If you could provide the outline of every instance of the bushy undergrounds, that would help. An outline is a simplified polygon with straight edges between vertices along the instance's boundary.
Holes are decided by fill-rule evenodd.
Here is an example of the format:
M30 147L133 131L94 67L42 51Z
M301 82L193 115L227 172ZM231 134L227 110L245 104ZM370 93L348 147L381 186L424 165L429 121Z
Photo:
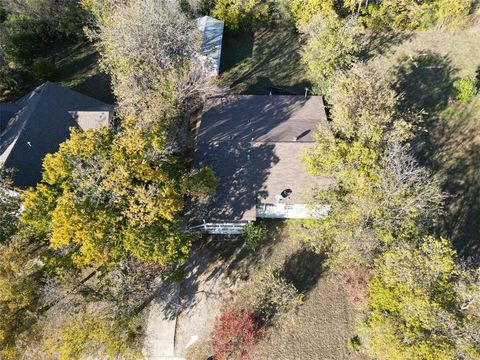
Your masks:
M244 239L235 239L211 241L208 246L212 248L225 266L227 276L238 284L226 294L222 305L225 310L247 310L252 312L262 325L262 332L255 347L253 359L290 359L294 358L311 359L361 359L360 355L349 345L355 334L355 323L360 309L357 296L351 296L348 286L348 275L327 270L324 265L324 257L306 249L298 235L302 224L296 220L273 221L259 221L257 225L266 227L266 237L259 243L254 251L243 245ZM207 342L194 344L187 355L187 359L202 360L213 353L212 344ZM281 301L273 295L281 292ZM273 303L277 304L272 307L264 306Z

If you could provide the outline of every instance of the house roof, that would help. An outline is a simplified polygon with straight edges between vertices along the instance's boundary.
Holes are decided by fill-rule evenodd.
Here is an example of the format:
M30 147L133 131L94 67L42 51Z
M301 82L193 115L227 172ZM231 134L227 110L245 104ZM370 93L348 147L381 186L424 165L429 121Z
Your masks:
M256 205L260 203L275 203L277 195L288 188L292 191L289 197L284 199L281 203L290 204L309 203L312 187L325 185L330 181L326 178L315 177L306 172L302 159L303 154L314 145L313 133L321 122L326 122L326 117L322 97L284 96L249 96L245 95L210 99L206 102L202 119L200 124L195 155L195 167L210 166L217 177L217 192L206 207L205 221L247 221L256 219Z
M203 57L204 64L208 75L218 75L220 70L220 65L222 45L224 22L209 16L205 16L196 19L195 22L197 27L202 34L202 42L200 51Z
M18 110L18 106L16 104L4 103L0 103L0 134L6 128L9 120Z
M113 108L112 106L97 100L50 82L46 82L10 106L18 109L11 115L4 129L1 133L0 146L0 166L15 169L14 178L14 184L18 187L34 186L41 178L41 168L43 159L46 154L56 152L60 144L70 136L70 127L78 127L85 130L102 126L108 126L109 115ZM4 113L3 104L0 113Z

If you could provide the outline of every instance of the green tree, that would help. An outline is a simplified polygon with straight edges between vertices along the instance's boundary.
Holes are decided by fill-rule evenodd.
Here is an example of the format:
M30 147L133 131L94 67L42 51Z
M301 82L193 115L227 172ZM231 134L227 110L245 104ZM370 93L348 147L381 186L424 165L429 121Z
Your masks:
M45 55L52 42L62 40L73 40L81 38L83 35L82 27L86 19L86 13L76 0L29 0L25 1L7 0L1 0L0 6L6 12L6 19L0 23L0 31L3 35L3 50L8 58L23 65L29 65L36 58Z
M13 191L7 175L0 173L0 243L4 243L16 232L18 223L18 216L20 212L20 200L18 194Z
M383 0L372 2L368 7L364 19L367 26L372 27L378 30L392 29L424 29L436 25L444 27L455 27L464 24L468 19L468 15L473 4L473 0L460 0L456 1L448 0L434 0L428 1L406 0Z
M306 163L313 174L335 178L329 188L316 193L316 203L331 205L328 216L319 220L306 221L307 239L318 250L330 253L332 261L349 259L371 265L374 258L395 241L425 231L438 213L443 200L438 181L430 176L429 172L419 166L404 144L412 135L407 122L398 116L395 110L396 96L386 83L364 68L356 67L350 71L339 75L332 93L333 105L331 126L319 130L315 146L306 158Z
M477 89L476 85L474 81L468 78L462 78L457 80L456 80L453 85L455 89L456 93L456 97L459 101L463 103L467 103L471 101L477 94Z
M335 10L336 0L294 0L290 2L290 7L297 27L301 27L305 26L311 22L313 18L318 16L322 17L335 16Z
M0 357L3 359L14 359L18 358L16 342L22 338L36 319L36 313L38 306L38 299L41 286L41 268L40 263L35 255L36 249L36 245L29 242L19 237L14 236L8 243L0 244L0 315L3 319L0 323Z
M227 29L231 31L237 31L241 30L250 31L259 24L267 22L269 17L269 2L264 0L217 0L214 8L212 11L212 16L224 21Z
M382 255L376 262L375 273L370 285L370 293L368 303L369 313L361 329L363 345L368 355L376 359L429 359L478 358L480 352L472 329L479 326L478 308L479 296L478 273L474 281L461 273L455 265L454 259L455 253L446 240L426 237L418 247L414 243L398 246ZM461 289L467 288L469 302L465 302L465 295Z
M316 15L302 30L306 35L306 42L302 52L302 61L307 67L307 73L309 80L311 80L319 92L325 94L331 86L331 78L336 71L349 69L353 63L357 61L361 47L361 28L358 26L355 18L351 18L344 20L333 14L328 15Z
M47 354L52 357L64 360L77 359L81 359L86 356L99 357L107 359L137 359L142 358L141 349L141 338L139 332L140 326L138 319L134 320L120 316L113 316L97 311L92 313L81 313L77 315L70 316L66 325L59 332L56 338L47 339L44 346Z

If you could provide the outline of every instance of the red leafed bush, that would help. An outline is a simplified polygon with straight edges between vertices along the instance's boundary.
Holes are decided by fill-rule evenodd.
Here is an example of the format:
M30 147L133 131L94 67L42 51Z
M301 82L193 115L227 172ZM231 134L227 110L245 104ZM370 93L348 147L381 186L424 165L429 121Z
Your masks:
M244 310L239 311L227 311L218 318L214 326L212 343L215 360L228 360L232 359L241 360L249 360L255 345L262 335L262 331L256 322L251 312Z

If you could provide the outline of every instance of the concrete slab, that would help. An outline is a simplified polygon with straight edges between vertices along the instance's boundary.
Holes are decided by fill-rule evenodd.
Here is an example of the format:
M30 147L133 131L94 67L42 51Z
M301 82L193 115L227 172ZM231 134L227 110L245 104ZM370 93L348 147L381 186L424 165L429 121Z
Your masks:
M168 359L172 360L177 359L175 352L175 339L177 316L179 301L179 284L162 284L156 291L156 296L150 305L149 313L146 326L145 343L143 352L146 359Z

